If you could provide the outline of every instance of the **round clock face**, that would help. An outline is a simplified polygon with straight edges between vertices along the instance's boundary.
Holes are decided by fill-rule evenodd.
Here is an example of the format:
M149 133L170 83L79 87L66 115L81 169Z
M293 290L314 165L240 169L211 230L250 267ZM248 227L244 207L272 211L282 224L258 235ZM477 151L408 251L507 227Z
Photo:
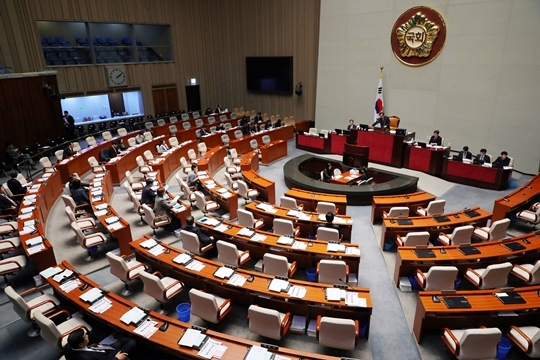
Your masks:
M109 74L110 81L114 84L116 85L120 85L124 84L126 80L126 76L124 71L121 69L112 69Z

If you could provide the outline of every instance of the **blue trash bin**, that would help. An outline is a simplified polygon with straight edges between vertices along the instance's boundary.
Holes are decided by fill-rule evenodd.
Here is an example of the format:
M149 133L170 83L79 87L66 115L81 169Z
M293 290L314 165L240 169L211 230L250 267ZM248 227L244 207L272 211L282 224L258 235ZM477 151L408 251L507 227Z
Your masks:
M502 336L499 342L496 357L496 359L501 360L505 360L512 346L510 340Z
M416 274L411 274L408 276L411 286L411 290L415 291L420 289L420 287L416 279Z
M385 241L384 244L384 246L383 250L385 251L389 251L393 248L394 244L394 242L392 241Z
M359 335L360 338L366 338L368 325L368 322L360 320L359 319L360 324L360 328Z
M179 320L185 322L189 322L190 318L190 303L180 303L176 308Z
M311 267L306 269L306 274L307 280L311 282L315 282L317 278L316 268Z
M455 290L459 290L458 289L461 283L461 279L458 277L456 277L455 286Z

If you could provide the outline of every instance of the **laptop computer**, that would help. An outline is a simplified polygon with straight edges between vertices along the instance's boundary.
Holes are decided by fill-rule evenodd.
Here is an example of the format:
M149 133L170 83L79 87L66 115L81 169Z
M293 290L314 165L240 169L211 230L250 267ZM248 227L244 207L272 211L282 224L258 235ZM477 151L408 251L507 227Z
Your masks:
M365 131L369 129L369 125L365 124L359 124L359 126L360 130L364 130Z
M458 155L453 155L452 158L452 160L457 161L462 161L462 157Z
M338 135L341 135L342 133L342 129L335 129L335 133Z

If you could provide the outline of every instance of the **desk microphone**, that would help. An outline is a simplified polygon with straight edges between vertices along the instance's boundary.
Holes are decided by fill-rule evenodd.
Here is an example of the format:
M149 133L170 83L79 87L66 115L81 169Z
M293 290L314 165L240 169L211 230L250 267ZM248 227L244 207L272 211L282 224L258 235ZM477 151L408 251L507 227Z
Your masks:
M348 283L343 280L344 279L339 278L338 280L342 283L344 284L339 286L342 287L344 285L347 287L345 288L351 289L349 290L354 291L354 288L349 285Z
M405 200L406 199L409 199L409 196L408 195L404 195Z

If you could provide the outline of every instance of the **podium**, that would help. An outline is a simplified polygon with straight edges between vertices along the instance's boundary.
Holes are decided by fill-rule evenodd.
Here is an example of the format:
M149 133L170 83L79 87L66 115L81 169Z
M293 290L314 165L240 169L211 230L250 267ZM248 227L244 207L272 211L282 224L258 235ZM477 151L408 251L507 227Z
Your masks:
M368 146L361 146L345 143L344 146L342 162L346 165L351 167L358 168L364 166L368 166L369 153L370 149Z

